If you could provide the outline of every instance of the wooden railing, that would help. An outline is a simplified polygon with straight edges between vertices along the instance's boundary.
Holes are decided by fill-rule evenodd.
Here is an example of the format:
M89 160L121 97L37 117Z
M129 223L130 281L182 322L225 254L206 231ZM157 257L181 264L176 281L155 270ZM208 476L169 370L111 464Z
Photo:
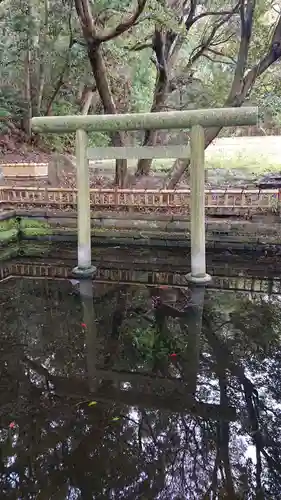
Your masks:
M92 209L102 209L138 211L147 211L170 209L180 212L189 213L190 189L172 190L110 189L90 189L90 201ZM236 214L267 212L275 211L279 206L281 198L279 189L264 190L244 189L231 189L210 189L205 191L205 201L207 213ZM43 208L70 209L77 210L77 189L22 187L15 187L1 186L0 191L0 208Z
M114 283L142 284L145 286L154 286L158 284L163 284L176 287L187 287L188 284L184 275L165 272L147 272L129 269L98 268L95 277L95 281L107 283L109 282ZM258 278L254 276L230 276L228 277L216 275L217 271L215 267L208 270L212 273L213 279L210 288L246 292L272 294L281 294L281 279L274 279ZM66 279L72 277L72 270L65 265L21 263L12 262L0 268L0 282L10 277L42 278L57 279ZM149 276L151 283L147 284Z

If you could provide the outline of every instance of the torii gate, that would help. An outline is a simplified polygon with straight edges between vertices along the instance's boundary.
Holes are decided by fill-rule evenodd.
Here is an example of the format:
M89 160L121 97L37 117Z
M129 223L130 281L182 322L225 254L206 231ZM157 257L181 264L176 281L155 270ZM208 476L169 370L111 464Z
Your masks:
M221 108L180 111L107 115L84 115L40 117L34 117L31 121L31 127L34 132L41 133L67 133L76 132L77 183L78 195L78 264L74 271L78 278L88 278L95 273L95 268L91 263L90 189L89 184L89 157L93 159L104 158L110 159L145 158L191 158L191 273L186 276L192 282L198 284L207 283L211 278L206 272L205 245L205 199L204 186L205 182L204 165L204 127L228 127L248 125L256 125L258 121L258 107L244 107L242 108ZM187 129L191 128L190 145L174 146L122 147L118 148L114 147L92 149L89 156L87 149L88 145L88 137L87 132L92 131L113 133L117 131L176 129Z

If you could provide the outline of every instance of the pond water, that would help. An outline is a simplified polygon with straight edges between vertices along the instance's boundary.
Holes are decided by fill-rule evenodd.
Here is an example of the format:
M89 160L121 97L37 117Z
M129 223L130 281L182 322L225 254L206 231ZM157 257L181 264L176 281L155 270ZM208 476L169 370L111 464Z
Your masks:
M0 483L2 498L21 499L159 499L163 500L206 499L281 499L281 412L280 408L281 386L281 305L279 296L198 288L190 289L178 286L125 283L75 282L65 279L11 278L0 284L0 308L1 326L0 349L0 424L1 460Z

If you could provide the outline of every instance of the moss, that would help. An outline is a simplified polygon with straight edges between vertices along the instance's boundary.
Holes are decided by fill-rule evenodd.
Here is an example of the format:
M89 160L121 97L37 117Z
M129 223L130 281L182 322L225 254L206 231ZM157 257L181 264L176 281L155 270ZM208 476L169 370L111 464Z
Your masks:
M18 222L15 217L11 217L11 218L5 220L1 220L0 223L0 235L2 231L6 231L11 229L15 229L18 228Z
M21 242L21 244L19 250L19 255L30 256L41 256L45 255L49 253L51 247L51 243L48 242L46 243L37 244L32 242Z
M50 228L34 227L27 227L23 229L22 230L22 234L26 236L44 236L52 234L52 230Z
M16 228L11 228L9 229L0 231L0 244L8 242L8 241L16 239L18 236L18 229Z
M27 236L48 235L52 234L52 229L49 223L45 221L40 220L33 218L22 218L20 221L20 229L22 233L23 234Z
M11 258L19 256L18 255L19 249L19 245L10 245L4 249L0 249L0 262Z
M22 218L20 221L20 226L21 230L24 230L25 228L29 228L48 229L46 230L50 229L50 225L48 222L32 218Z

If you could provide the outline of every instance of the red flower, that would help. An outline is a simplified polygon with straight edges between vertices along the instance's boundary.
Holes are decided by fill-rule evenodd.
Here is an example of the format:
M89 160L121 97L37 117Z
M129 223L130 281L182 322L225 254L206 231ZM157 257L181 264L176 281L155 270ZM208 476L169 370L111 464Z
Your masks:
M172 353L171 355L170 353L170 357L173 359L174 359L178 356L177 355L176 353Z
M85 323L81 323L82 328L86 328L86 324Z
M16 422L12 422L9 424L9 428L12 429L14 429L16 424L14 423Z

